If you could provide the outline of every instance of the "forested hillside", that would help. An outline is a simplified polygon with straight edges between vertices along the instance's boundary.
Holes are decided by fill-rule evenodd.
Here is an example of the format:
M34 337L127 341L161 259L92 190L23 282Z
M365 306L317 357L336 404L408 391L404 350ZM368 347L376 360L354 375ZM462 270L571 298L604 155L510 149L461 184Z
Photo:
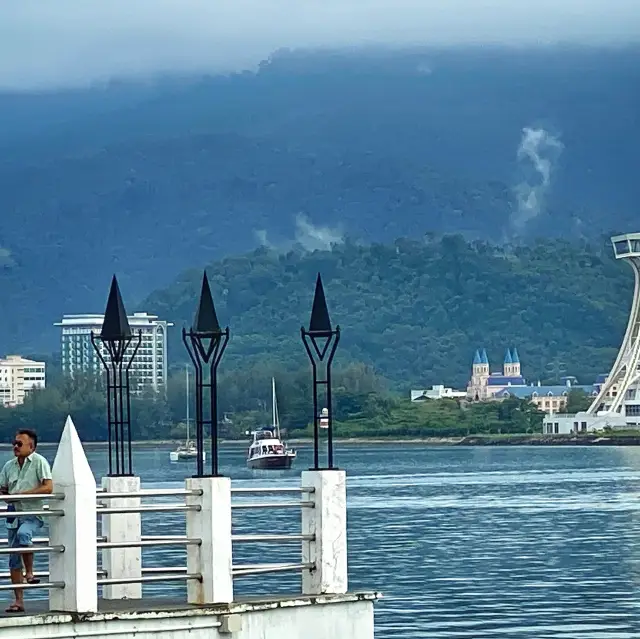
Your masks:
M634 49L557 48L529 49L428 49L334 52L279 52L253 72L227 76L167 79L141 86L123 83L85 91L0 96L0 288L4 305L0 318L0 350L55 350L58 336L52 324L64 313L101 311L111 273L118 272L122 286L135 301L169 282L180 270L264 245L284 250L296 241L312 251L348 236L354 242L388 242L401 235L419 241L425 232L463 233L466 238L513 242L536 237L594 238L605 232L634 230L639 192L634 160L640 140L636 105L640 104L640 50ZM350 344L354 357L378 349L361 340ZM461 361L445 364L440 355L437 372L459 370ZM418 364L409 362L396 372L416 376ZM451 312L443 300L425 313ZM435 354L430 336L417 333ZM545 348L531 352L540 359Z
M220 321L230 326L232 337L222 366L228 370L248 370L258 361L293 371L306 362L299 334L300 325L308 322L317 271L322 274L332 321L342 327L343 335L336 361L341 364L361 361L389 380L393 387L404 389L438 383L462 387L468 379L473 352L479 347L487 348L493 367L500 369L506 347L518 347L525 377L532 381L570 373L587 383L610 367L623 334L633 289L632 270L614 260L609 240L579 243L556 240L502 247L479 241L468 242L458 235L364 246L348 243L334 246L331 251L273 251L264 249L209 264L208 272ZM182 326L191 324L203 273L196 269L184 273L168 288L154 292L142 306L177 324L171 333L170 356L173 363L186 356L178 335Z

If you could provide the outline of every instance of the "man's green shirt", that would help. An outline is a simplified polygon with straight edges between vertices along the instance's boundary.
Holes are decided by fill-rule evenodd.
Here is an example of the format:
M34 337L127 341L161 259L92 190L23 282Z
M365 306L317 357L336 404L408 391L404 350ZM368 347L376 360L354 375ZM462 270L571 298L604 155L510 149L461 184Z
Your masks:
M16 457L6 463L0 472L0 488L6 488L9 494L14 494L33 489L41 485L43 481L52 479L51 469L47 460L37 452L33 452L24 461L21 468ZM43 510L44 500L37 499L13 502L17 511ZM19 522L16 518L11 524L7 523L7 527L14 528L18 526Z

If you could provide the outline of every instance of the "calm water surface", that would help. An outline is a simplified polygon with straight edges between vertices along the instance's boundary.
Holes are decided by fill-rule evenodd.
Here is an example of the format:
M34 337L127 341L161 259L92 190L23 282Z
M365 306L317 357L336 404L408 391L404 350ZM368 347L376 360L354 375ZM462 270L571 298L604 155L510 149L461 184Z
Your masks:
M377 639L405 638L617 639L640 636L640 450L631 448L429 448L411 445L356 445L338 447L337 461L348 473L350 588L382 591L384 597L376 606ZM301 449L294 472L248 471L244 465L244 447L228 446L222 450L222 471L236 480L235 486L298 485L300 469L310 466L310 448ZM189 464L171 464L168 460L169 447L135 449L135 468L146 487L179 487L185 475L192 472ZM234 512L234 532L297 532L300 527L298 510L267 510ZM300 561L298 544L278 545L237 544L234 548L234 564ZM295 591L299 588L299 574L238 578L235 590L243 595ZM184 534L184 516L180 514L144 514L143 534ZM186 565L184 551L177 548L143 549L145 566ZM87 451L96 477L105 473L105 450ZM145 585L147 594L180 593L184 585ZM244 499L281 501L283 497L249 496ZM52 459L53 448L41 451Z

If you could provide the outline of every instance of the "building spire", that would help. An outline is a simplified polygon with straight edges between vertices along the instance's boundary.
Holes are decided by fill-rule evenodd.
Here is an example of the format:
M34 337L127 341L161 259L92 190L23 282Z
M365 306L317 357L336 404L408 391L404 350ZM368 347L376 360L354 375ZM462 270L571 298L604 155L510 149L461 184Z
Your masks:
M477 349L474 356L473 362L473 366L482 364L482 362L479 350Z
M519 364L520 363L519 356L517 349L518 348L513 347L515 348L512 351L512 363L517 364Z
M507 364L512 364L513 362L512 355L510 349L507 349L505 356L504 363Z
M487 352L485 348L482 349L481 357L482 363L488 365L489 363Z

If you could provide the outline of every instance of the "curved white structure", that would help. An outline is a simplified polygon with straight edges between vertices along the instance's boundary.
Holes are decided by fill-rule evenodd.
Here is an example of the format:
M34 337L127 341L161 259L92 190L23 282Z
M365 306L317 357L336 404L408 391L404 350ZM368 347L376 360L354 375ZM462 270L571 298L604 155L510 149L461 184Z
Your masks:
M616 259L625 259L634 271L635 285L632 307L626 332L616 360L607 378L602 385L600 391L588 410L587 415L615 414L624 417L632 417L634 422L640 421L640 389L637 384L640 379L640 232L611 237Z

